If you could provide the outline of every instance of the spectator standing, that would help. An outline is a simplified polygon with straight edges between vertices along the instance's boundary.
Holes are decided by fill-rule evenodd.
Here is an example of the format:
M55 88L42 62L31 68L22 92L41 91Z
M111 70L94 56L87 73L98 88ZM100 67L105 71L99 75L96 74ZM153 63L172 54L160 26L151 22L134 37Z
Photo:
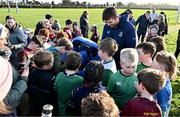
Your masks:
M100 36L98 32L97 27L98 26L94 25L93 26L92 25L90 30L92 33L91 40L95 42L96 43L98 43L99 39Z
M127 17L125 16L118 16L116 8L112 7L107 7L103 12L102 16L102 20L105 21L106 25L105 23L103 30L102 39L109 37L113 38L117 42L118 46L118 50L113 57L114 58L116 63L117 69L120 69L119 62L120 62L119 58L121 49L126 48L135 48L137 43L136 33L135 28L128 20L127 22Z
M88 22L89 24L88 13L87 11L84 11L80 18L80 27L83 37L88 38L88 33L89 29Z
M156 12L156 8L154 8L153 7L152 12L150 15L150 18L151 22L150 20L151 24L154 24L156 22L158 15Z
M138 23L139 24L138 27L137 33L139 42L141 43L144 42L145 34L146 36L147 29L150 24L150 15L149 17L150 11L146 11L146 13L140 16L137 20L135 24L136 27Z

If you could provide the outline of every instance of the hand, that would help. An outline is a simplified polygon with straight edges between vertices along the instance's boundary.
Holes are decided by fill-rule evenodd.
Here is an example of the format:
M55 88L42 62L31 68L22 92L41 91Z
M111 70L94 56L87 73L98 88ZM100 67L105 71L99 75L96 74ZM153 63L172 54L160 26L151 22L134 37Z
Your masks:
M29 67L28 67L24 69L21 75L21 77L28 77L29 73Z

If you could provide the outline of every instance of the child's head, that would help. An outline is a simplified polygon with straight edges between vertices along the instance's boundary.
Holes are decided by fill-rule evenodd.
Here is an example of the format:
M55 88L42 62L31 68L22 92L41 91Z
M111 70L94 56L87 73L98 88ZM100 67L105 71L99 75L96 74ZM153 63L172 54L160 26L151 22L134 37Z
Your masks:
M37 36L33 36L30 43L29 42L28 48L34 51L34 52L38 50L39 48L43 46L43 40Z
M78 27L78 23L76 22L77 21L73 22L72 26L74 27L72 28L77 28Z
M155 43L154 44L156 47L156 52L155 53L159 52L163 50L165 50L165 43L163 39L164 38L162 38L158 36L159 37L153 37L149 42Z
M105 38L107 39L103 39L100 43L99 52L98 51L99 57L103 60L104 60L108 57L112 57L115 53L116 51L117 53L118 47L118 46L115 40L111 38Z
M91 32L93 33L97 32L97 26L96 25L92 25L90 29Z
M66 23L66 27L69 28L73 27L72 26L72 21L69 19L67 19L65 23Z
M113 99L113 98L110 97L109 94L104 91L103 92L90 94L90 95L82 100L81 106L81 110L82 116L93 116L110 117L119 117L119 110Z
M104 68L103 64L99 61L91 61L86 65L85 70L85 77L84 82L87 83L92 83L93 86L95 86L102 80L103 76Z
M138 55L137 51L133 48L124 48L126 49L122 49L120 53L120 63L122 70L121 68L121 72L125 75L128 76L132 75L135 71L138 63Z
M148 30L148 34L152 36L153 36L157 35L159 28L159 26L155 24L153 24L149 26Z
M156 69L166 72L168 76L170 79L174 79L176 78L177 62L177 61L174 55L170 53L163 51L159 52L158 52L152 63L151 67L155 69Z
M49 37L50 32L49 31L48 29L43 28L41 29L40 29L38 33L38 37L42 39L44 41L42 42L47 42Z
M136 48L139 56L139 62L145 63L144 62L148 60L146 59L151 59L152 61L152 58L156 50L156 48L154 44L150 42L142 42L144 43L140 43Z
M51 26L51 24L49 20L47 19L43 19L42 22L42 26L47 29L49 29Z
M41 69L48 70L50 70L53 66L54 61L54 57L52 53L47 51L37 51L33 57L33 61L36 66Z
M160 90L163 86L165 82L164 74L161 71L149 68L148 69L144 69L139 72L138 72L137 76L138 80L138 85L136 87L138 91L138 92L143 93L141 92L145 89L144 88L152 95L153 95Z
M69 51L73 49L73 45L71 41L68 39L62 38L58 40L57 43L57 47L58 49L61 54L63 54L67 51ZM59 47L60 48L58 48L58 47Z
M66 66L67 70L71 70L75 71L76 70L80 67L81 63L81 59L82 61L80 54L79 53L74 51L70 51L69 53L68 51L66 62Z

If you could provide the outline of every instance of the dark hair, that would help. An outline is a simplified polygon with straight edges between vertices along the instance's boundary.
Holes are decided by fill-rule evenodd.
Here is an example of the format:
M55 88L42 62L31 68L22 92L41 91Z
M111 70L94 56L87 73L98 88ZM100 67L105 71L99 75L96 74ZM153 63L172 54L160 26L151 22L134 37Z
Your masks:
M45 17L45 19L49 19L48 20L52 18L53 16L49 14L46 14Z
M102 51L107 53L109 55L107 56L112 56L116 53L114 52L117 52L118 48L117 42L113 39L109 37L105 39L104 39L100 42L100 46L99 49L102 50Z
M151 95L153 95L154 94L162 88L165 82L165 74L162 72L154 69L148 68L149 69L144 69L139 72L138 72L137 76L139 84L142 83L142 84Z
M75 20L75 22L73 22L73 27L78 26L78 24Z
M144 43L140 43L136 48L138 49L142 48L143 53L146 54L150 54L152 58L153 56L156 51L156 47L153 43L149 42L142 42Z
M117 12L115 7L109 7L107 8L103 11L102 18L103 21L108 20L111 18L116 17L117 16Z
M43 40L36 35L32 37L31 41L32 41L39 45L39 47L42 47L43 45Z
M66 20L66 25L68 25L72 24L72 21L69 19Z
M146 11L146 13L150 14L150 11Z
M80 54L78 52L72 51L68 53L67 56L66 62L66 66L68 70L76 70L80 67L81 63L81 59L82 61Z
M14 19L15 20L13 16L9 15L7 15L5 19L6 22L8 19Z
M35 64L38 68L41 68L45 65L49 65L54 59L54 57L52 53L48 51L38 51L34 54L33 58L32 58Z
M156 51L154 55L156 55L158 51L159 52L163 50L165 50L165 43L163 39L164 38L162 38L158 36L157 37L153 37L153 38L147 42L151 42L155 44L154 45L156 46Z
M92 60L94 61L91 61L86 65L85 70L85 77L84 82L89 82L87 83L92 82L94 82L94 85L96 85L101 81L102 81L103 76L104 68L103 64L99 61Z

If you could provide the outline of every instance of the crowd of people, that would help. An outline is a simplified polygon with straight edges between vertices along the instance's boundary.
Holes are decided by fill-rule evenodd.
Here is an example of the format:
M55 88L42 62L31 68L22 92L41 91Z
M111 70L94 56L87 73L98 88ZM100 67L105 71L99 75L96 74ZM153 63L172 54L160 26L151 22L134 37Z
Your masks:
M51 104L53 107L53 116L99 116L108 117L131 116L158 116L168 117L171 106L172 96L172 91L171 80L176 80L177 62L176 58L173 54L166 51L163 36L168 33L168 26L165 13L157 14L154 8L152 12L147 11L136 20L134 19L132 10L128 9L123 13L119 15L115 7L106 7L102 14L102 19L105 23L101 39L99 34L97 25L89 26L89 22L88 11L84 11L81 15L79 25L77 21L72 21L70 18L65 21L66 26L62 28L58 21L53 19L53 15L46 14L44 19L38 22L35 29L33 37L29 37L23 30L22 26L19 25L13 16L9 15L5 18L6 24L0 24L0 74L1 72L0 81L0 116L40 116L42 113L42 109L45 104ZM92 36L88 39L90 29Z

